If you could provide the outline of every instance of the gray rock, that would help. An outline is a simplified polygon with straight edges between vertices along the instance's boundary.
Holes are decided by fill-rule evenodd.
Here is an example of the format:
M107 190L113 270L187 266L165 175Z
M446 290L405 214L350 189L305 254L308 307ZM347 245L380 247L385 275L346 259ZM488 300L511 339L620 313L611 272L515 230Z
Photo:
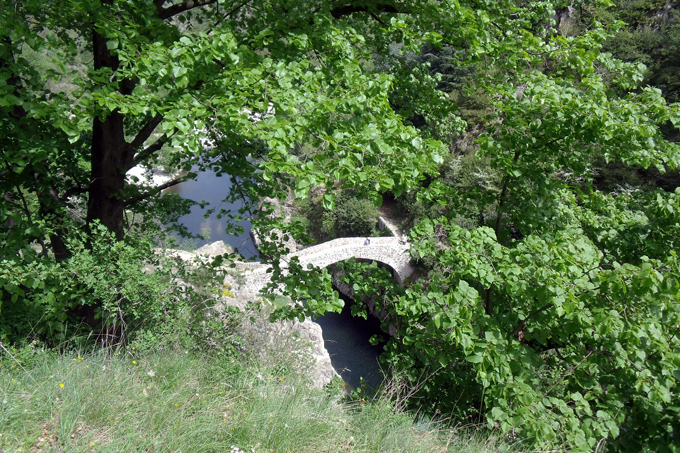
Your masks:
M215 256L234 253L231 247L222 241L217 241L210 244L207 244L197 249L194 253L198 255L204 255Z
M324 341L322 331L320 325L314 322L306 318L304 322L293 322L293 330L303 339L312 343L312 349L311 353L316 361L316 366L312 373L312 380L314 388L322 388L333 380L338 375L332 365L330 356L324 345Z

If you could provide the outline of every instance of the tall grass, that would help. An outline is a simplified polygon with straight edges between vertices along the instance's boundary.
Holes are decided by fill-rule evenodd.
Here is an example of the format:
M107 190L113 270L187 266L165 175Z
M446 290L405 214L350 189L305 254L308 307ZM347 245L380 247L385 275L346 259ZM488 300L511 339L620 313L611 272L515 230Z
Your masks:
M337 392L309 389L304 378L291 373L279 375L281 367L269 367L263 361L249 362L238 356L216 360L199 353L175 349L147 352L137 355L101 351L87 355L39 353L29 365L20 364L3 352L0 380L0 450L7 452L16 451L77 452L86 451L299 452L378 451L396 452L469 451L495 451L503 445L483 437L477 438L425 420L415 421L409 414L395 413L393 405L385 399L368 402L342 403Z

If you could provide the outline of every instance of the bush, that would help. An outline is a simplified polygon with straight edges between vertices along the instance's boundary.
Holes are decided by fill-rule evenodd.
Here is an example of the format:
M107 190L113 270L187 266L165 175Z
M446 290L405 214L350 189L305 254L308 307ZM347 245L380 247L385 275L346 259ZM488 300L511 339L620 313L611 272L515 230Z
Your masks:
M96 226L90 236L73 237L68 240L73 254L69 259L59 262L37 256L13 257L0 261L0 341L9 344L18 344L36 339L52 346L59 346L78 338L87 343L95 342L109 346L122 343L136 332L166 326L170 320L183 319L187 325L195 325L204 321L204 313L215 300L210 286L215 279L213 274L205 275L206 270L195 271L181 261L154 251L151 240L131 236L125 241L118 241L102 226Z
M335 219L335 230L338 237L367 236L375 236L377 231L375 231L378 218L378 213L376 207L370 200L357 198L353 195L341 196L333 212Z
M336 197L336 202L333 210L325 210L321 204L322 197L308 198L299 203L299 211L307 221L301 222L299 217L295 217L298 224L304 225L309 236L319 241L324 241L340 237L373 236L379 235L376 229L378 218L378 212L376 207L369 199L361 198L353 191L344 191Z

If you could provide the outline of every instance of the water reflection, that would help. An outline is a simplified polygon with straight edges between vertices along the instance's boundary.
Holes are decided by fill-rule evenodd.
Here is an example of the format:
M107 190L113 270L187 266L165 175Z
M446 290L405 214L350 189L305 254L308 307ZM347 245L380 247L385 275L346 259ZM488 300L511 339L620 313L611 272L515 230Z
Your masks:
M234 215L238 215L238 210L245 205L240 201L229 203L222 201L230 192L232 186L228 176L218 176L212 171L208 170L199 173L196 179L183 182L168 189L168 192L175 193L184 198L199 202L206 201L210 204L204 209L197 205L192 207L190 213L181 217L178 222L187 228L190 233L203 235L206 239L200 240L183 240L185 245L197 247L220 240L238 250L245 258L257 257L257 250L250 235L251 223L245 219L235 223L243 228L243 233L236 235L227 234L226 230L229 221L226 217L218 218L220 210L230 210ZM215 209L207 218L204 214L210 209Z

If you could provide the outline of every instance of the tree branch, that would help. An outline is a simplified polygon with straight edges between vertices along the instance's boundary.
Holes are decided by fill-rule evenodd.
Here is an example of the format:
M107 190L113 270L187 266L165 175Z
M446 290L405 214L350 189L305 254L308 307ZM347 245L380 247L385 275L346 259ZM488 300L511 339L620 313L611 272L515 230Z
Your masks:
M149 157L162 148L163 145L168 142L169 137L165 133L151 145L143 150L136 154L132 162L132 166L131 168L137 165Z
M72 196L87 193L89 189L90 188L78 186L72 186L71 188L67 189L61 197L59 197L59 201L63 201L61 202L67 201L68 198Z
M524 330L527 326L528 321L535 316L543 312L553 306L555 302L551 301L546 304L536 309L529 314L515 329L512 336L516 336L519 332Z
M9 54L9 58L5 59L0 59L0 68L8 68L10 75L5 83L13 88L13 94L19 99L23 98L20 92L20 87L22 84L21 78L16 71L12 69L13 64L16 60L13 49L13 42L9 36L2 38L5 44ZM12 111L8 114L15 119L21 119L27 117L27 113L22 104L18 103L13 106Z
M404 14L408 11L398 9L394 4L388 3L380 3L372 6L351 4L332 8L330 12L335 19L358 12L369 12L373 14L378 13L385 13Z
M185 181L189 179L188 175L184 175L154 188L146 192L137 195L129 199L125 200L125 207L135 204L148 198L168 188L178 184Z
M135 137L128 145L133 149L135 149L142 145L150 136L158 125L161 123L164 118L164 116L160 114L157 114L147 122L141 129Z
M188 0L183 2L169 6L170 7L163 8L162 5L163 2L155 1L156 9L157 7L158 17L162 19L166 19L174 16L183 12L194 8L199 7L205 6L210 4L217 3L217 0Z
M20 200L21 200L24 211L30 223L33 223L32 215L24 196L18 183L14 182L13 184L15 188L16 192L19 196ZM8 172L12 174L12 168L9 163L5 160L4 162ZM6 196L5 197L6 200L9 201Z
M49 183L47 195L41 188L41 180L42 176L35 168L33 171L33 178L36 184L34 191L38 201L40 214L43 219L50 218L58 219L64 214L59 208L62 204L59 198L58 193L53 184ZM66 245L64 239L66 232L64 226L56 226L48 235L55 259L58 262L68 259L72 254ZM47 175L49 171L47 164L43 162Z
M371 12L370 14L372 18L382 25L384 26L386 25L384 21L378 16L375 13Z
M232 16L233 14L243 7L248 4L252 0L245 0L240 4L236 6L226 13L220 21L218 21L215 25L219 24L222 21L227 18Z
M219 25L233 14L251 1L252 0L246 0L240 4L236 6L231 10L215 21L215 23L210 28L206 34L211 35L214 30L216 30ZM218 7L219 9L219 4Z
M508 172L503 177L502 185L501 186L502 188L496 210L496 218L494 228L495 234L498 239L501 226L501 221L504 207L506 200L508 188L509 183L511 178ZM517 149L513 158L513 163L516 163L518 159L521 151Z

